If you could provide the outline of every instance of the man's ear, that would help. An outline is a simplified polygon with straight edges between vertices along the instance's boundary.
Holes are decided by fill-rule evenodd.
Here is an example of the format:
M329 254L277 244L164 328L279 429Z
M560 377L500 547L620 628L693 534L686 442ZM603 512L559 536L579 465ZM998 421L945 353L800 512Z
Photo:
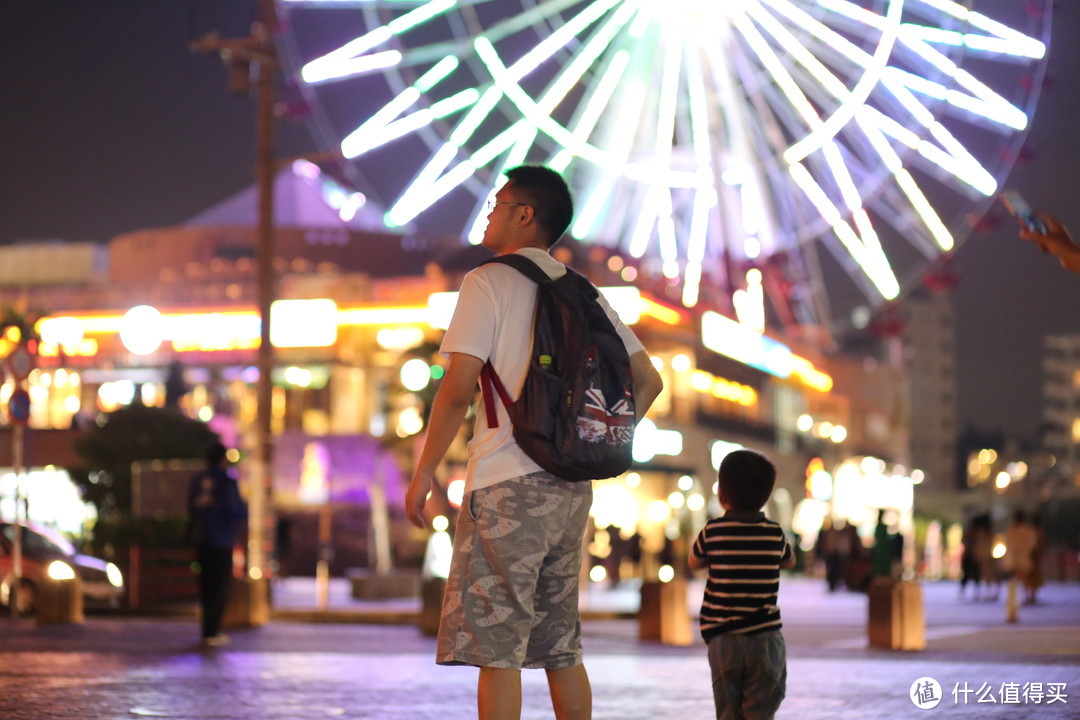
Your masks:
M522 214L519 217L518 224L523 226L532 225L535 221L535 209L530 205L526 205L519 205L514 208Z

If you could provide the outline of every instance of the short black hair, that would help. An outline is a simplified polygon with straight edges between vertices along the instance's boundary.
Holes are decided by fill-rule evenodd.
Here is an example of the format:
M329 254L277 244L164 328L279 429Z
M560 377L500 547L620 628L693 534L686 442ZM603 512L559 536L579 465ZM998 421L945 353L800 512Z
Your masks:
M205 457L208 467L218 467L227 456L228 451L224 444L219 441L213 441L206 450Z
M516 197L533 208L534 216L546 235L548 248L552 246L561 238L568 228L573 217L573 202L568 186L560 174L548 167L537 165L523 165L508 169L505 173Z
M750 450L740 449L730 453L722 460L718 472L718 484L725 500L731 509L741 511L756 511L764 507L772 492L776 478L776 467L764 455Z

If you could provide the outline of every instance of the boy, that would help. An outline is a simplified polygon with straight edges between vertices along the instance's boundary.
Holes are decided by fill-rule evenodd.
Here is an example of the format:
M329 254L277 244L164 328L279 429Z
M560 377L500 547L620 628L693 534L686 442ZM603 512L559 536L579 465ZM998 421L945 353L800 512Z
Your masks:
M718 475L719 501L726 514L708 522L696 539L688 559L691 569L709 569L700 616L700 631L708 647L717 720L771 720L784 697L786 688L786 653L777 601L780 568L790 568L796 563L793 552L778 524L766 519L761 509L771 495L776 476L775 466L761 454L741 449L724 457Z

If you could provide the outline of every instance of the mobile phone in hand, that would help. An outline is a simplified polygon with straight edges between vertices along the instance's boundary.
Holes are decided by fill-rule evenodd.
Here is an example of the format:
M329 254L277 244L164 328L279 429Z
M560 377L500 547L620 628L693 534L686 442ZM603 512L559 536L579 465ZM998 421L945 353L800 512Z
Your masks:
M1002 193L1000 197L1007 210L1026 229L1042 234L1046 234L1048 230L1045 224L1037 215L1029 203L1016 190L1007 190Z

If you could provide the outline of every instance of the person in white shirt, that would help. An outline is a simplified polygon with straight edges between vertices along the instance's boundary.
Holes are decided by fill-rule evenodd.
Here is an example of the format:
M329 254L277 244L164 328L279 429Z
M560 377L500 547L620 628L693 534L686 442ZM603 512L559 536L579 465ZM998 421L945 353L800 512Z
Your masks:
M443 602L436 661L440 664L479 666L478 711L480 720L517 720L521 713L521 667L546 669L556 720L589 720L592 710L591 686L581 658L578 587L584 537L592 499L591 483L565 481L547 472L529 458L514 441L511 424L501 403L493 403L499 422L489 423L481 403L469 448L465 493L455 535L454 559ZM406 496L406 513L413 524L425 526L424 508L437 468L458 431L473 400L482 366L489 360L511 395L517 397L528 369L536 284L512 267L490 263L473 270L464 278L453 318L440 348L449 361L431 410L426 439ZM483 245L497 254L521 253L552 277L560 277L567 269L548 253L570 225L574 205L564 179L550 168L526 165L511 169L491 204ZM662 389L662 382L640 342L600 296L600 301L627 348L633 376L636 420L640 420Z

